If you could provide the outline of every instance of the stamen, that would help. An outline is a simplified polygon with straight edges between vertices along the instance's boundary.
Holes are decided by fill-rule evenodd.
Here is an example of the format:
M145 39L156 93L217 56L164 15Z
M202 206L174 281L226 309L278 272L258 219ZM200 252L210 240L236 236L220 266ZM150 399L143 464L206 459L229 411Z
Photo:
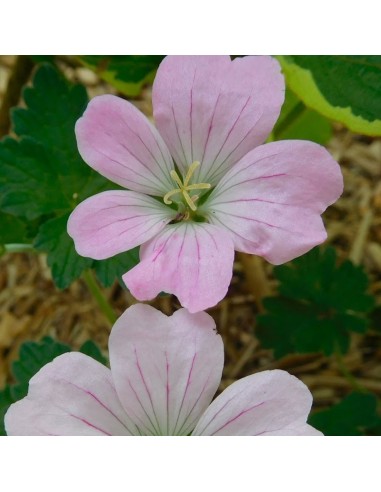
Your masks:
M184 181L184 187L187 187L190 180L196 169L200 166L200 162L198 161L194 161L190 166Z
M183 194L183 195L188 205L191 209L192 211L196 211L197 209L196 205L195 204L192 200L189 194L184 189Z
M172 178L178 185L180 189L183 187L183 183L182 183L181 179L175 170L172 170L170 173L170 174Z
M197 184L189 185L185 188L188 190L206 189L210 189L211 187L212 186L208 183L199 183Z
M199 183L188 185L196 169L200 166L200 162L194 161L190 166L183 183L181 179L176 171L172 170L170 174L173 180L175 181L179 188L174 189L165 194L163 198L164 203L169 205L173 203L170 197L176 194L181 193L189 207L193 212L197 210L195 203L199 197L198 195L191 197L188 192L193 190L210 189L212 184L206 183Z
M172 200L169 200L169 197L174 195L175 194L182 192L182 190L180 189L173 189L173 190L168 192L163 198L164 203L168 205L172 204L173 203Z

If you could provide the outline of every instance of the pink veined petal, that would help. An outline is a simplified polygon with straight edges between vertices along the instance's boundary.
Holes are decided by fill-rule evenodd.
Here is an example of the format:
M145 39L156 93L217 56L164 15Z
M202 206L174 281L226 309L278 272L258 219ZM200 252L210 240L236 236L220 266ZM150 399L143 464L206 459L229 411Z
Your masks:
M110 370L93 359L83 354L71 352L61 355L52 362L43 367L30 381L28 394L25 398L10 406L5 417L5 426L8 435L82 435L129 435L138 434L136 427L130 422L121 405L115 390Z
M207 182L215 185L228 169L249 151L265 141L278 118L284 99L284 81L278 62L269 56L249 56L231 61L229 56L169 56L164 59L159 68L153 86L153 109L156 124L178 166L184 173L193 161L198 161L202 164L195 174L194 182Z
M223 346L221 338L216 332L214 320L205 313L191 314L184 309L179 310L169 317L147 305L133 305L121 316L113 327L109 342L110 361L113 378L118 395L128 415L144 435L186 435L192 431L198 419L210 402L220 383L223 365Z
M209 222L231 231L236 250L265 257L271 263L280 264L300 256L325 240L327 236L320 214L339 198L343 190L343 180L340 167L324 147L308 141L280 141L261 146L250 152L226 174L214 190L203 208L208 214Z
M87 164L104 176L114 182L134 191L161 196L174 187L169 173L173 168L173 161L165 144L156 129L140 111L130 103L123 99L112 95L100 95L91 100L83 116L77 121L75 129L79 152Z
M272 370L258 373L244 378L234 383L213 401L199 421L192 435L262 435L266 434L283 435L293 429L300 434L299 428L305 425L312 403L312 396L306 385L295 377L282 370Z
M122 191L107 191L93 196L80 203L68 218L68 233L74 239L76 251L82 256L101 260L133 248L149 240L164 228L175 216L176 212L153 198L149 196L134 192L121 190Z
M139 300L151 300L162 291L176 295L182 306L186 307L190 312L198 312L213 306L219 302L226 294L231 280L234 255L233 242L228 233L221 228L205 223L185 222L168 226L157 236L142 246L140 252L141 260L139 264L124 275L123 280L133 295Z

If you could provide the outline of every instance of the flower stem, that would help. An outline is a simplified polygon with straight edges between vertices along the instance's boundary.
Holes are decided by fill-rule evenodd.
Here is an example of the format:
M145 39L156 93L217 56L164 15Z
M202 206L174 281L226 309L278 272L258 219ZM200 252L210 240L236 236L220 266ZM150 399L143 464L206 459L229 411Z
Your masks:
M0 257L2 254L9 253L15 253L32 252L36 252L32 244L6 244L4 245L0 245Z
M96 279L92 270L87 270L83 272L82 277L86 284L90 292L97 302L101 310L110 323L114 324L117 319L115 312L102 291Z
M89 290L97 302L101 310L111 324L114 324L117 318L115 313L101 289L94 275L92 270L87 270L81 275L86 284ZM10 244L0 245L0 256L7 253L11 253L36 252L32 244L18 244Z

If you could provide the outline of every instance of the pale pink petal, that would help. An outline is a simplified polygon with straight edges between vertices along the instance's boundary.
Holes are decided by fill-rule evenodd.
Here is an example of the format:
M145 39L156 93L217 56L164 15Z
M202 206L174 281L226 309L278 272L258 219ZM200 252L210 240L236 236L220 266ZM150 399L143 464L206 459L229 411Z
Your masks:
M30 381L28 394L25 398L10 406L5 417L5 426L8 435L129 435L138 434L137 428L130 421L122 408L115 390L110 370L86 355L72 352L59 356L52 362L43 367Z
M149 240L159 232L176 216L176 212L162 203L149 196L134 192L121 190L122 191L107 191L90 197L77 206L70 216L68 222L68 233L74 239L76 251L82 256L101 260L133 248Z
M343 180L340 167L324 147L308 141L279 141L258 147L245 156L236 166L226 174L211 194L206 204L200 208L200 212L208 213L209 222L231 231L236 250L265 257L272 264L281 264L305 253L325 240L327 236L320 214L339 198L343 190Z
M207 407L218 387L221 377L223 365L223 346L221 338L216 332L214 320L205 313L191 314L184 309L179 310L169 317L147 305L133 305L117 321L110 336L109 345L111 369L116 389L123 406L142 434L155 435L187 435L192 431L199 417Z
M273 370L259 373L241 379L229 386L208 408L199 421L193 433L195 435L261 435L266 434L279 435L292 429L299 433L299 428L305 425L312 403L312 396L309 390L301 381L284 371Z
M267 436L323 436L323 433L319 431L311 426L307 424L303 424L303 425L296 427L285 428L281 430L275 431L265 432L260 435Z
M162 291L176 295L182 306L186 307L190 312L198 312L213 306L219 302L226 294L231 280L234 255L233 242L228 233L221 228L205 223L185 222L168 226L157 236L142 246L140 252L141 260L139 264L124 275L123 280L133 295L139 300L149 300L154 298Z
M166 146L156 129L140 111L130 103L123 99L112 95L100 95L91 100L83 116L77 121L75 129L79 152L87 164L104 176L114 182L126 188L139 192L161 196L173 188L173 183L170 177L170 171L173 167L172 159Z
M269 56L254 56L239 58L231 61L229 56L169 56L164 59L159 68L153 86L153 105L155 122L179 168L184 172L194 160L201 162L201 166L195 174L194 182L207 182L214 185L228 169L249 151L264 142L277 120L284 97L284 81L278 62Z

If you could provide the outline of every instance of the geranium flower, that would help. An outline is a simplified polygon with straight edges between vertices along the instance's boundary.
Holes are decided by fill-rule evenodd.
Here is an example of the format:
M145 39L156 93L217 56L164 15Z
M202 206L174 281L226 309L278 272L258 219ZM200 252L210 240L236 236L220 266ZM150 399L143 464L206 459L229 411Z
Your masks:
M110 370L90 357L80 353L66 353L45 366L30 380L28 396L10 407L5 417L5 425L8 435L190 435L293 435L321 435L319 431L305 423L311 407L312 397L307 387L300 381L286 372L278 370L267 371L246 377L232 384L210 404L221 380L224 354L222 339L216 332L214 320L204 312L193 314L182 308L169 318L148 305L133 305L119 318L113 328L109 340Z
M305 253L326 239L326 232L320 214L341 195L343 186L340 168L324 147L308 141L280 141L263 145L279 115L284 98L284 80L277 61L267 56L237 58L231 61L229 56L168 56L160 65L153 86L153 112L157 129L131 103L109 94L94 98L76 125L78 148L84 160L93 168L112 181L132 191L109 191L90 197L75 209L68 222L68 230L80 255L101 260L140 245L140 263L124 275L123 280L137 300L150 300L162 291L175 294L182 305L192 312L201 311L216 304L225 296L232 276L234 250L262 256L274 264L281 264Z

